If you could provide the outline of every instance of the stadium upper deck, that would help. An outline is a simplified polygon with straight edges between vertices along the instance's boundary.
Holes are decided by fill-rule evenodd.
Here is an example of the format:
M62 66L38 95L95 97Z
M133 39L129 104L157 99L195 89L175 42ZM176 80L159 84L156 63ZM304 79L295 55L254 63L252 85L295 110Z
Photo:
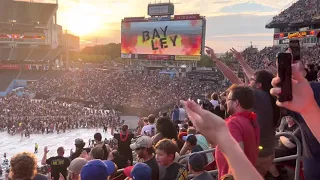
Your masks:
M56 13L58 6L57 4L53 3L47 3L29 2L10 0L1 0L0 3L0 26L2 29L7 27L8 28L15 29L16 25L17 25L19 30L21 26L31 26L29 27L36 26L42 27L46 26L52 16Z
M0 0L0 61L5 61L9 60L16 61L44 61L46 62L54 59L62 53L62 27L56 24L56 14L58 7L56 0Z
M300 39L302 44L305 46L311 46L316 44L320 42L319 40L320 34L320 5L319 0L299 0L291 6L283 11L278 15L274 17L271 22L266 25L266 28L274 28L274 45L279 46L284 46L288 45L290 39L294 38L296 39Z

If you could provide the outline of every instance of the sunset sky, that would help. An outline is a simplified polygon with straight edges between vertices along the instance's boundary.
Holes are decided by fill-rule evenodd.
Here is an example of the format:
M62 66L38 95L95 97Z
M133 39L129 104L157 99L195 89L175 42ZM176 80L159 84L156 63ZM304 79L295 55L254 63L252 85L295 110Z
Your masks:
M282 10L292 4L294 0L200 0L171 0L175 5L175 14L200 14L206 17L207 21L206 38L206 45L212 46L216 52L224 52L233 47L241 50L250 45L251 42L260 49L266 46L272 45L272 30L265 29L265 24L271 20L273 16L277 14ZM70 32L81 37L81 43L82 47L95 45L97 40L98 45L112 42L120 43L120 21L125 17L130 17L147 16L147 6L150 2L154 3L154 0L59 0L58 23ZM167 2L170 0L162 0L162 2Z

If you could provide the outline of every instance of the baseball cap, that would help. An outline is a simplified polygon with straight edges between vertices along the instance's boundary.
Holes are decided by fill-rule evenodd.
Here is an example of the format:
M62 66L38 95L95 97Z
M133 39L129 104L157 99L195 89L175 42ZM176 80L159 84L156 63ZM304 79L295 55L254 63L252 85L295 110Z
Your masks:
M116 170L117 169L115 163L109 160L104 160L103 163L107 166L107 170L108 176L111 176Z
M124 169L124 171L123 171L126 176L132 178L134 180L151 180L152 171L150 167L147 164L143 163L138 163L133 166L130 166Z
M130 145L130 147L133 151L134 150L138 148L151 148L152 146L152 141L150 137L148 136L142 136L138 138L135 142Z
M82 158L77 158L73 160L72 160L69 167L68 166L68 170L75 173L80 174L81 170L83 167L88 161L86 159Z
M91 160L84 166L83 167L80 174L81 180L106 180L108 177L108 169L106 165L100 160Z
M189 161L188 161L191 166L191 168L192 170L197 172L205 170L206 162L204 156L198 153L196 153L192 154L189 158Z
M193 136L193 134L188 134L187 136L183 136L182 139L182 140L187 141L187 139L191 136Z
M84 144L84 143L83 139L79 138L75 139L75 145L80 145Z

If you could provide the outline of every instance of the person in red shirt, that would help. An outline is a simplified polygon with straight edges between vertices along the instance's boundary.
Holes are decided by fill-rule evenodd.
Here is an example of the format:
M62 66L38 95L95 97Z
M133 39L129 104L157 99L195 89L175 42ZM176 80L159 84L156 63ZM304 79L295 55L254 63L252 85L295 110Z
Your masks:
M234 85L229 89L229 93L226 101L227 103L227 110L230 115L230 117L226 119L226 124L228 128L230 133L233 137L239 144L242 149L249 160L254 166L258 157L259 147L260 133L260 129L256 119L256 114L251 110L254 104L254 95L252 90L248 87L240 85ZM230 173L228 163L223 154L219 149L218 145L216 149L215 156L216 161L219 171L219 179L224 175Z

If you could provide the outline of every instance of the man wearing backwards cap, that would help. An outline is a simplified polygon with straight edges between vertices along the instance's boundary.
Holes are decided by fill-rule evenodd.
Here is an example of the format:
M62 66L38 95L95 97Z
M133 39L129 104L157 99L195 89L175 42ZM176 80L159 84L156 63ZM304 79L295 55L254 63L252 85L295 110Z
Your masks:
M81 176L81 180L107 180L108 176L108 170L107 165L102 162L104 161L98 160L91 160L82 168L80 176Z
M192 173L195 177L194 180L214 180L213 176L205 170L206 162L204 156L198 153L194 153L196 154L192 154L189 158L189 163L188 161L189 168Z
M138 163L134 166L130 166L124 169L124 174L128 177L133 180L151 180L152 172L151 168L146 164L144 163Z
M131 149L134 150L140 159L143 159L144 163L148 165L151 168L152 172L152 180L159 180L159 166L153 154L154 153L154 149L152 145L152 141L150 137L148 136L141 136L132 144L130 146Z

